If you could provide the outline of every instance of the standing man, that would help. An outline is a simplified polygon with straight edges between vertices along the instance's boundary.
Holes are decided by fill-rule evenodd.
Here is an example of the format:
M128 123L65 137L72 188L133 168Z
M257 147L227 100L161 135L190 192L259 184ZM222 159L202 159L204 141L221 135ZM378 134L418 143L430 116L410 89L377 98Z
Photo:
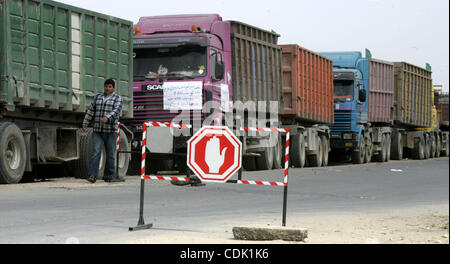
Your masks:
M93 151L89 166L88 174L89 176L87 180L92 183L95 183L98 177L100 159L103 146L105 146L106 152L106 163L103 180L109 182L124 181L115 177L115 166L116 146L118 123L119 117L122 110L122 106L123 102L121 97L114 92L115 88L115 83L113 79L107 79L104 83L104 93L97 94L86 113L82 126L83 131L85 131L90 123L93 127Z

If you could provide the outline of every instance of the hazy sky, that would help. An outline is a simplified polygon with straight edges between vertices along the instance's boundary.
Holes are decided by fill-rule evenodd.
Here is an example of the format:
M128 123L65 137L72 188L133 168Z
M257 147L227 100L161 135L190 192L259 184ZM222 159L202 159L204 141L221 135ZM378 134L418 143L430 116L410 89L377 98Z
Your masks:
M404 61L422 67L427 63L431 64L433 72L433 84L443 84L445 92L449 90L449 0L283 0L169 0L165 1L143 0L96 0L57 0L65 3L137 22L140 17L146 16L178 14L216 13L221 15L224 20L238 20L265 29L274 30L281 35L279 44L291 44L295 43L313 51L360 51L364 53L365 47L370 50L374 58L395 62Z

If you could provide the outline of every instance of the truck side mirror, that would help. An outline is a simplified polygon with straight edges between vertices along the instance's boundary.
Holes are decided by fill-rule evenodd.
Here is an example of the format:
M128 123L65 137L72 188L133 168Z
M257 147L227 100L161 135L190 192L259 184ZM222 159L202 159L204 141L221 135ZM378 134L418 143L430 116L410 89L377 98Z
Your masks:
M367 96L366 90L365 90L362 85L359 91L358 100L361 102L366 102Z
M224 74L225 68L224 63L221 61L220 61L216 63L215 70L215 74L214 72L215 77L214 79L218 80L222 80L224 78Z

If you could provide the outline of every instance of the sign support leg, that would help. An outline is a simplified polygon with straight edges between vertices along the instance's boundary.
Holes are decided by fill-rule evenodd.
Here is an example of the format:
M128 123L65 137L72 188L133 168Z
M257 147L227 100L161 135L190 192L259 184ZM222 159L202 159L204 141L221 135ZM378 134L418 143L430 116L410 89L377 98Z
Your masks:
M282 222L282 226L285 227L286 225L286 221L287 205L287 199L288 187L289 186L285 185L284 190L283 203L283 207Z
M136 227L129 227L129 231L134 231L146 229L149 229L154 226L153 225L152 223L148 224L145 224L143 215L144 199L145 181L145 179L141 179L140 198L139 217L138 223Z
M243 167L241 166L240 170L239 168L238 176L238 180L242 180L242 175ZM245 137L241 136L239 138L241 142L244 142L244 138Z

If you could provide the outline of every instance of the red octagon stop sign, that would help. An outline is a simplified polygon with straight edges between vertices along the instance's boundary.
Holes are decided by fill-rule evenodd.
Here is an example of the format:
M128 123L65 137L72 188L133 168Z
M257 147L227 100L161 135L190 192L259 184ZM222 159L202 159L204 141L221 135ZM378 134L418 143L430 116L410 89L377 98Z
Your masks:
M192 171L200 178L202 182L225 182L236 172L241 168L242 158L242 144L238 138L232 133L228 127L218 127L206 126L201 129L188 141L187 160L187 164Z

